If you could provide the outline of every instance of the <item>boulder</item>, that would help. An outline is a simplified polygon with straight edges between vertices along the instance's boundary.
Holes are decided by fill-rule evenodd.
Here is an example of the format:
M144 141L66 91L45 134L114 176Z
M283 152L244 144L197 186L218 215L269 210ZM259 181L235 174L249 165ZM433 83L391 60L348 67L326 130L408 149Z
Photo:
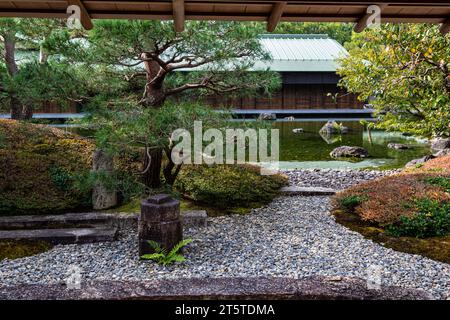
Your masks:
M409 149L409 147L407 145L399 143L390 143L386 146L389 148L398 150L402 150Z
M422 158L414 159L408 162L405 166L406 168L410 167L414 167L418 165L422 164L430 160L435 158L436 157L432 155L428 155L423 157Z
M302 128L296 128L291 131L294 133L303 133L304 131L304 129Z
M433 154L436 157L438 157L450 155L450 148L446 149L440 150L439 151Z
M369 155L367 150L361 147L351 146L342 146L335 148L330 154L330 156L334 158L349 157L364 158L369 156L367 155Z
M348 133L349 129L349 128L340 124L339 124L335 121L328 121L319 131L319 133L324 134L330 135L333 134L343 134Z
M117 205L118 201L117 192L108 190L100 181L94 187L92 193L92 201L93 209L98 210L106 209L111 208ZM112 157L107 154L101 149L94 150L93 159L93 171L102 171L106 173L111 173L114 169L113 161Z
M437 152L438 151L446 149L450 149L450 138L436 138L431 141L431 148L432 150Z
M262 113L259 115L259 119L262 120L275 120L277 119L276 114L272 113Z

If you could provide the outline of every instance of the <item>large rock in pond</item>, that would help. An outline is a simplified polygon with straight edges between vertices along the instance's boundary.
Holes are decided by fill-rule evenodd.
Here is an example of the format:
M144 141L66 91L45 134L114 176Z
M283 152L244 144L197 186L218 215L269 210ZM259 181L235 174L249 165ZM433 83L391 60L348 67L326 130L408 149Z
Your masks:
M367 150L361 147L351 146L342 146L335 148L330 154L331 157L336 158L348 157L363 158L368 157L368 154L369 155Z
M420 165L430 160L435 158L436 157L432 155L428 155L423 157L422 158L414 159L408 162L405 166L407 168L412 167L416 167L414 166Z
M336 121L328 121L319 131L319 133L328 135L335 134L343 134L348 133L349 130L348 127L342 125L337 123Z
M398 150L402 150L409 149L409 147L407 145L399 143L390 143L386 146L389 148Z
M93 209L98 210L106 209L111 208L117 205L118 201L117 193L114 189L113 191L109 190L99 181L94 187L92 193L92 201ZM94 150L93 159L93 171L105 172L106 174L111 173L114 169L113 158L100 149Z

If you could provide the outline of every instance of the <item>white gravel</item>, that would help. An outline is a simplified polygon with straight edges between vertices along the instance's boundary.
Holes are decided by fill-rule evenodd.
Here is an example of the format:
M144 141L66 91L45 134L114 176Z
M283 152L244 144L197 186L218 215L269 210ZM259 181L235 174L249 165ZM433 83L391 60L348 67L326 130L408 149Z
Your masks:
M166 268L150 262L138 261L136 230L126 230L119 241L111 243L57 246L45 253L21 259L0 261L0 279L2 284L62 282L68 276L67 272L72 265L81 268L84 279L106 279L129 280L188 277L273 276L301 278L314 275L367 277L368 270L380 270L382 284L423 289L440 299L450 297L450 265L438 262L416 255L402 253L383 247L336 223L330 212L329 197L279 197L266 207L254 210L249 215L237 215L208 218L208 227L185 229L185 237L195 240L185 250L187 262ZM325 186L351 184L352 178L342 178L340 182L331 181ZM299 172L289 172L292 182L298 184L303 180ZM317 179L317 186L325 182L326 178ZM318 171L313 174L321 175Z

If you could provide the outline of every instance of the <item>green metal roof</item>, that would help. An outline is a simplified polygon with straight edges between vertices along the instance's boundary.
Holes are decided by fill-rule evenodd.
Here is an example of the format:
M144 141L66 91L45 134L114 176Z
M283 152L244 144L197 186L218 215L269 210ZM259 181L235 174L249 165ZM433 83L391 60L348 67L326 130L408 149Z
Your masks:
M273 59L270 63L257 62L254 69L264 69L268 67L273 71L284 72L335 72L337 67L336 59L348 54L345 48L336 41L330 38L326 35L291 34L268 34L260 36L260 40L263 46L271 55Z

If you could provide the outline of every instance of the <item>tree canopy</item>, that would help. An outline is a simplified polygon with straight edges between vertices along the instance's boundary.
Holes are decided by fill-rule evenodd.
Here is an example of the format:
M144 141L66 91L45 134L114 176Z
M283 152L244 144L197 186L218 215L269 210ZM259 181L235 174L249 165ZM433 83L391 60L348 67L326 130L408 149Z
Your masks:
M450 136L450 36L441 34L436 26L420 24L387 24L378 29L368 29L362 33L353 35L352 42L347 45L349 55L341 60L341 66L338 73L343 77L341 83L348 91L358 94L361 101L369 101L375 109L379 120L378 127L390 130L394 130L424 136Z
M41 106L43 101L54 101L64 106L73 98L77 97L80 87L73 77L73 68L68 64L60 62L57 56L58 52L52 49L54 34L66 29L63 21L46 19L21 19L1 18L0 23L0 47L1 51L0 60L0 107L11 109L11 116L15 119L24 119L31 118L34 108Z

